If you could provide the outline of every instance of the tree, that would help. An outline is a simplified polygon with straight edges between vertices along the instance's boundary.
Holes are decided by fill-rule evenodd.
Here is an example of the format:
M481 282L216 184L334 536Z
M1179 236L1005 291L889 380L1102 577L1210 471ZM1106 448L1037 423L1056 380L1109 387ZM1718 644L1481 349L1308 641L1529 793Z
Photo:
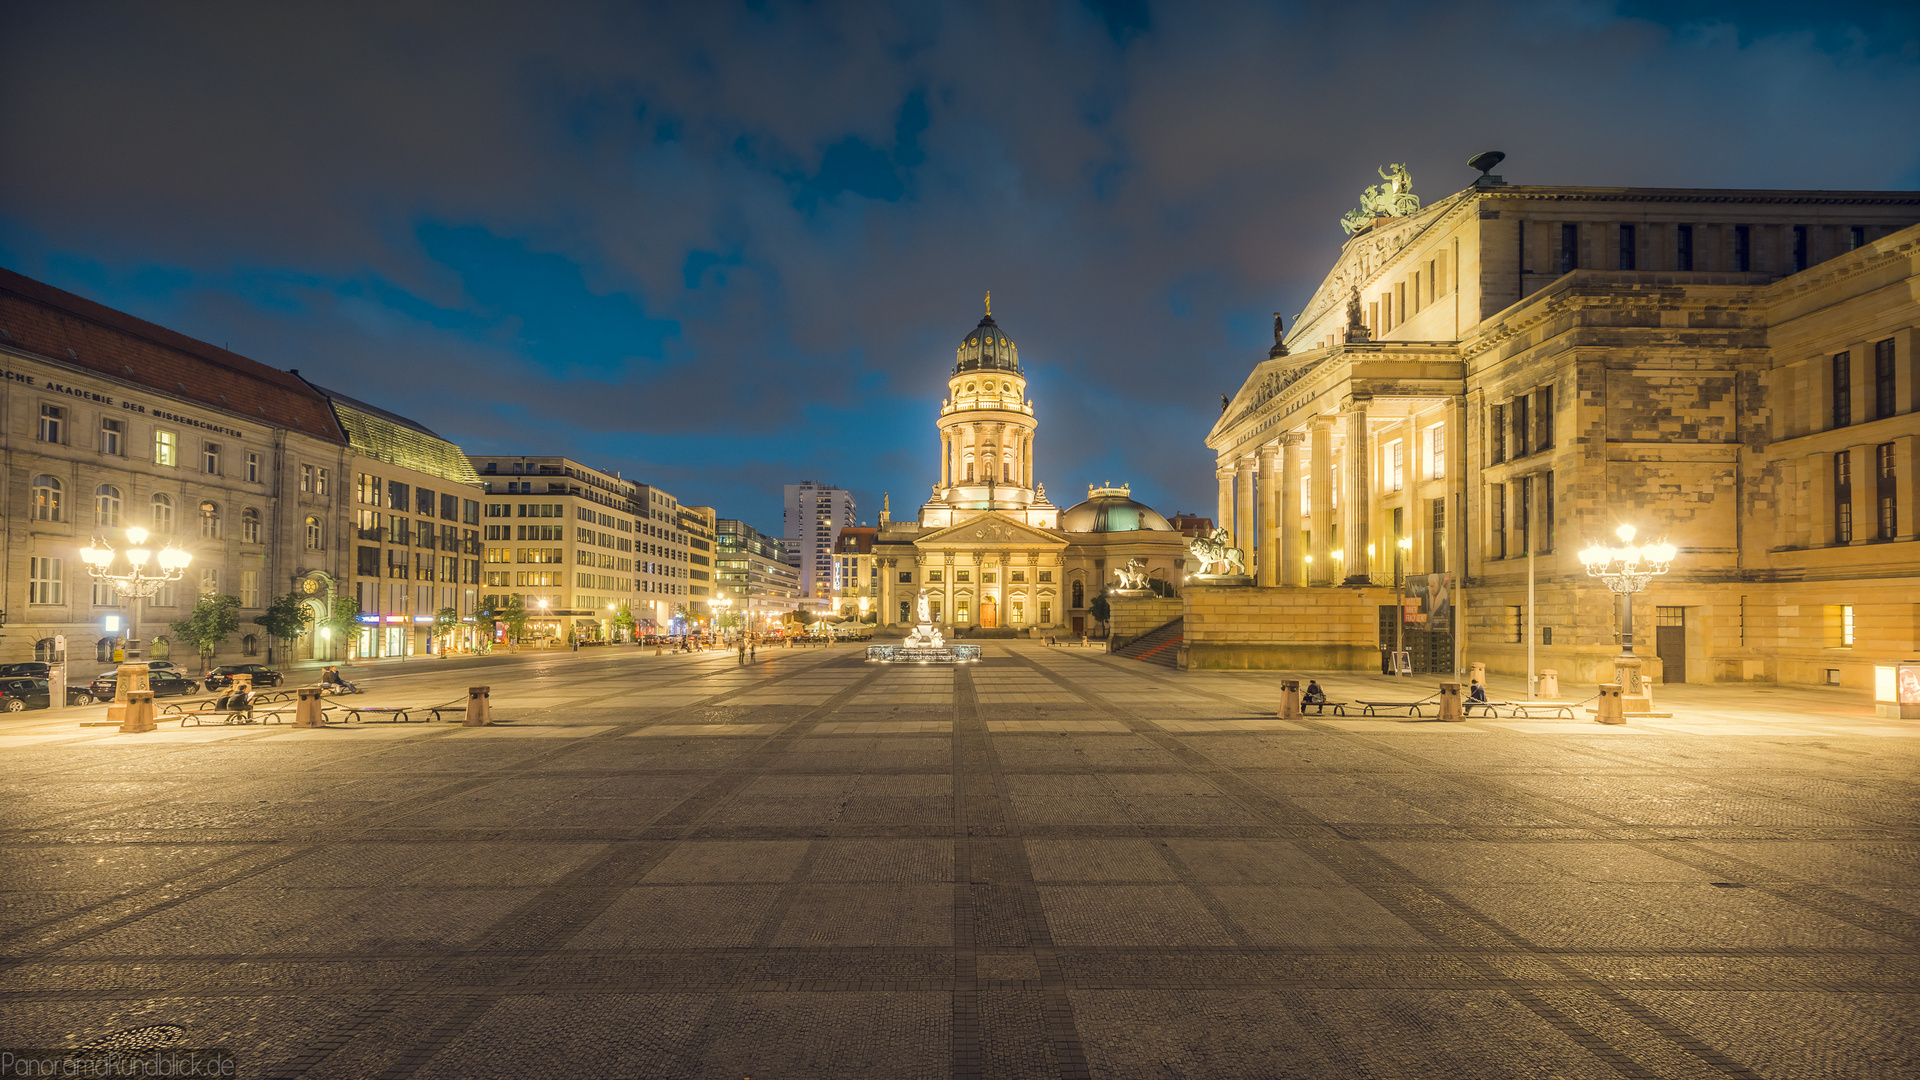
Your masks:
M354 597L343 595L336 595L329 606L327 612L318 622L319 626L327 628L335 635L344 639L352 637L358 630L361 611L359 603Z
M499 596L490 595L484 598L482 604L489 614L489 618L506 624L509 642L516 642L523 636L528 619L528 615L521 595L516 593Z
M1109 621L1111 617L1111 606L1108 598L1107 591L1104 587L1089 606L1089 614L1104 627Z
M445 607L438 610L435 614L433 622L433 633L440 638L443 655L450 641L451 635L460 626L460 617L456 609L449 607Z
M636 621L628 603L621 603L611 621L614 629L619 632L625 632L631 637L636 625Z
M269 635L289 645L309 628L309 613L303 597L297 592L290 592L275 599L264 614L253 619L254 623L263 627ZM280 659L282 664L286 662L288 649L283 649Z
M209 666L220 645L238 629L240 600L237 596L207 593L199 596L192 611L187 618L169 623L169 627L179 642L195 649L205 665Z
M816 621L816 617L812 612L804 610L798 610L793 613L793 621L803 627L811 626Z

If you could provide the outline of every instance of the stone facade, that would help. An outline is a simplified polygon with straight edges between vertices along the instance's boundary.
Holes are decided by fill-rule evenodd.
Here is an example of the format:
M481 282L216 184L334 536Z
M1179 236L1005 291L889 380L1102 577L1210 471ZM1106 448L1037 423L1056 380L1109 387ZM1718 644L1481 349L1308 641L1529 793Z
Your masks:
M1920 193L1707 191L1522 187L1488 183L1358 233L1276 354L1256 366L1206 441L1217 452L1221 515L1253 557L1261 587L1422 584L1451 593L1447 669L1474 660L1506 674L1525 670L1529 564L1533 578L1533 663L1579 681L1603 676L1618 650L1614 598L1584 573L1575 553L1625 523L1680 548L1673 569L1636 599L1635 651L1662 657L1667 681L1770 680L1870 686L1872 664L1913 654L1920 561L1915 525L1915 327L1920 324ZM1371 666L1392 607L1358 631ZM1347 341L1348 307L1357 289L1369 341ZM1276 625L1275 645L1295 639Z

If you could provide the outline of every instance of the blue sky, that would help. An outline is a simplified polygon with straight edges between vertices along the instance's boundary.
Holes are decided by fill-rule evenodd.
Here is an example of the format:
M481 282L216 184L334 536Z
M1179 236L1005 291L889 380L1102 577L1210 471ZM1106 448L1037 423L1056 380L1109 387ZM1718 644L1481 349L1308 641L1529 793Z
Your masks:
M699 4L566 3L10 5L0 44L0 264L417 418L478 453L568 453L778 532L781 485L812 478L853 488L869 521L884 490L910 509L938 476L933 421L954 349L993 290L996 318L1021 347L1040 421L1037 472L1063 506L1095 482L1126 482L1159 509L1211 512L1213 476L1202 435L1268 343L1271 312L1297 312L1340 248L1339 218L1384 162L1405 161L1428 201L1469 183L1468 156L1498 147L1513 183L1896 189L1920 187L1920 23L1905 5L1579 1L1408 4L715 2Z

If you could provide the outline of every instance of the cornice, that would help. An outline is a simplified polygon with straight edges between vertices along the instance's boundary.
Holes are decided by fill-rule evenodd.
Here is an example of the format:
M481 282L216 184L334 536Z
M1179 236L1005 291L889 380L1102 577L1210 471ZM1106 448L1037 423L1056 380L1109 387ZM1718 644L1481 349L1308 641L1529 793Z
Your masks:
M1920 204L1920 191L1837 191L1766 189L1676 189L1654 188L1556 187L1524 185L1505 185L1495 188L1468 189L1485 198L1509 198L1542 201L1575 201L1752 204L1766 203L1796 205L1887 205Z

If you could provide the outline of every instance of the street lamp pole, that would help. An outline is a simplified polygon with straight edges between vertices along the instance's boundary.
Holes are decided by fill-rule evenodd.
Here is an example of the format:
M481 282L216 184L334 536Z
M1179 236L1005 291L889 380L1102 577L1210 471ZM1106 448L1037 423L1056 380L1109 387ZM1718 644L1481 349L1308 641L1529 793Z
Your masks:
M148 689L148 668L140 659L140 615L145 599L155 595L161 588L182 578L193 556L170 543L157 553L144 546L150 535L146 529L135 526L124 530L129 546L124 552L117 552L97 537L79 555L92 578L109 584L119 596L127 601L128 633L116 684L114 705L124 713L129 691ZM115 573L116 555L124 557L126 570Z
M1640 661L1633 652L1633 596L1646 588L1654 577L1666 574L1677 551L1672 545L1664 542L1638 547L1633 544L1636 531L1633 525L1623 524L1615 532L1622 546L1610 547L1596 543L1581 551L1578 556L1589 576L1599 578L1619 599L1620 632L1622 651L1615 667L1624 672L1625 698L1651 697L1640 683Z

